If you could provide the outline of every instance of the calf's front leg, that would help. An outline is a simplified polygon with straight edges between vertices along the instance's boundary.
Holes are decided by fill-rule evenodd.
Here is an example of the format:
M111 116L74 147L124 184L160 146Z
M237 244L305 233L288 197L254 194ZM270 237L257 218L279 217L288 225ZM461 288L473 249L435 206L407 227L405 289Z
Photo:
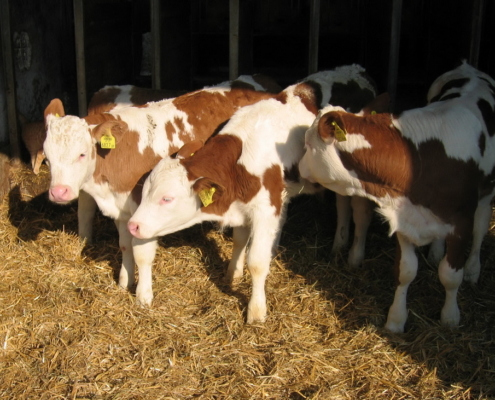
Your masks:
M132 249L134 256L135 262L138 268L139 278L138 284L136 290L136 300L139 305L151 306L153 298L152 281L152 264L155 257L157 246L157 238L144 239L132 238Z
M79 193L77 214L78 218L78 233L80 238L90 244L93 242L93 221L97 206L96 202L92 196L85 192L82 189Z
M127 228L127 221L121 220L115 220L116 225L119 233L119 246L122 253L122 263L121 268L119 274L119 286L126 289L130 289L134 286L135 280L135 263L133 254L132 243L132 236Z
M229 264L226 276L227 283L232 284L236 280L242 278L243 274L245 260L246 250L248 242L250 235L250 231L249 227L243 226L233 227L233 246L232 257Z
M276 239L279 222L277 217L272 215L264 215L263 217L257 216L253 219L252 237L249 252L247 258L247 266L251 276L252 282L252 292L247 311L247 323L250 324L256 322L264 322L266 318L267 307L266 305L265 284L269 271L272 254L273 245Z
M348 261L349 266L354 267L360 266L364 260L366 239L369 226L371 222L373 210L373 202L364 197L352 196L351 203L355 228L354 233L354 238L353 243L349 252Z
M399 233L396 234L398 243L396 253L396 268L398 268L398 284L396 289L393 303L389 310L387 321L384 327L389 331L397 333L402 333L407 319L407 292L410 284L417 275L418 261L415 251L415 247L406 237Z

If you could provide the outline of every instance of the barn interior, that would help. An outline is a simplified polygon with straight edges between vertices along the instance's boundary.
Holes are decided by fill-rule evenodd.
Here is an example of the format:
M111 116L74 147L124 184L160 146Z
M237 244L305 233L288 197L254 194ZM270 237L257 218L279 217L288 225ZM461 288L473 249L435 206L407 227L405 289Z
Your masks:
M491 47L495 26L495 4L482 0L457 0L453 2L394 0L248 0L195 0L176 2L153 0L46 0L2 1L1 11L2 46L0 72L0 143L6 152L26 154L18 139L17 114L21 113L30 121L42 120L43 110L52 98L59 97L64 101L68 113L82 115L92 93L106 85L129 84L146 87L192 90L221 82L241 74L266 73L284 86L289 85L313 72L351 63L360 63L376 81L380 91L388 91L394 94L394 111L424 105L427 88L436 77L466 59L483 71L493 75L495 68Z
M155 296L151 309L136 306L135 292L117 287L121 255L115 222L97 212L94 223L95 241L92 245L78 240L77 203L61 206L48 201L49 169L45 163L35 176L19 132L19 114L31 121L42 121L44 109L53 97L62 99L68 114L83 115L92 93L107 85L131 84L144 87L193 90L244 74L265 73L285 87L313 72L351 63L361 64L376 81L379 91L394 93L394 112L424 105L428 88L435 78L465 59L495 78L492 40L495 36L495 2L484 0L47 0L0 0L0 273L0 399L266 399L311 400L346 399L435 399L478 400L495 398L495 234L493 217L481 251L482 269L478 285L462 284L458 294L462 325L455 330L438 323L445 294L435 266L428 263L426 249L418 249L419 272L408 293L409 320L404 334L393 334L383 329L395 286L393 267L396 246L379 216L373 218L363 266L349 269L346 254L330 254L336 223L334 198L301 197L294 200L266 286L269 316L265 324L247 325L244 319L251 286L248 272L237 287L228 287L223 280L232 250L232 231L206 223L160 238L152 273Z

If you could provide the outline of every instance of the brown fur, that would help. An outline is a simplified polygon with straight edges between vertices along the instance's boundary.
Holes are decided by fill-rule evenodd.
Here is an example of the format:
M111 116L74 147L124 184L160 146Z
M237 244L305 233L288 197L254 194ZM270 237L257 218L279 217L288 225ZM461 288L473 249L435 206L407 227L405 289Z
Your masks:
M190 181L203 177L203 178L196 181L193 187L196 192L213 187L217 190L213 196L213 203L206 207L202 207L204 212L220 215L224 214L233 202L237 200L247 203L257 194L261 187L261 183L259 178L251 174L241 165L237 163L242 151L242 142L237 136L227 135L220 135L210 139L203 148L199 149L194 155L183 159L181 162L188 172L188 176Z
M458 249L449 253L449 262L455 268L462 268L465 260L464 251L473 228L473 215L477 206L479 185L485 185L481 172L473 162L466 162L446 156L443 144L438 140L430 140L420 144L418 148L390 125L390 116L385 114L360 117L350 114L332 112L325 115L320 122L320 134L325 141L334 134L333 121L348 132L360 132L371 145L373 149L361 149L348 153L340 151L341 160L346 169L355 171L366 192L377 197L389 196L393 197L404 196L409 198L412 203L429 209L446 223L452 224L455 228L455 232L447 237L447 244L451 243L450 249Z

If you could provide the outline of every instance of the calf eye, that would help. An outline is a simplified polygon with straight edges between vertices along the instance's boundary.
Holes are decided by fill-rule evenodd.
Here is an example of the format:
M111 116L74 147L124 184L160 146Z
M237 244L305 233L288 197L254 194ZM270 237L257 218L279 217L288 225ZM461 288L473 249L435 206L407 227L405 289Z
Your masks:
M167 196L163 197L162 198L160 201L160 205L169 203L173 201L173 198L171 197L165 197Z

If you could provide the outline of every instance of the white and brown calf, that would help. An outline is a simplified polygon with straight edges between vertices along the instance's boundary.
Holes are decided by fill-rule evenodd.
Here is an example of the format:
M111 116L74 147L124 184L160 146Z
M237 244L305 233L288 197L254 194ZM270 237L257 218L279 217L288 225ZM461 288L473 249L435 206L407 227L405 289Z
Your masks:
M441 314L442 323L449 326L458 326L460 318L456 297L465 270L471 276L479 276L479 245L487 230L491 213L490 202L495 192L495 130L494 97L495 81L465 63L449 75L456 74L465 81L457 93L418 109L410 110L397 117L387 114L358 116L336 107L328 107L322 110L312 126L306 133L306 152L298 167L303 177L343 194L367 197L377 203L379 211L389 223L391 236L395 232L398 242L396 264L398 271L398 284L386 324L387 329L394 332L403 332L407 317L406 296L409 285L416 275L418 263L414 248L439 239L446 240L446 253L439 264L439 277L446 291L446 298ZM474 233L475 255L466 259L466 253ZM344 131L346 140L338 141Z
M200 141L194 141L187 144L179 151L176 158L167 157L160 161L144 183L142 202L128 224L129 230L136 238L145 239L172 233L204 221L217 221L223 226L233 226L233 251L226 278L231 281L242 276L245 260L252 279L252 293L247 312L247 323L265 321L266 313L265 281L268 274L273 251L285 218L286 207L291 198L302 193L314 193L317 189L307 181L299 177L296 166L304 153L304 133L314 119L319 109L329 101L333 102L333 88L349 82L349 94L354 91L354 97L361 91L361 103L365 104L375 95L366 87L360 87L352 78L353 67L343 67L335 71L325 71L309 76L307 81L288 87L277 96L243 108L236 112L218 135L212 137L204 144ZM249 253L245 254L249 241Z
M64 204L72 201L85 193L95 200L103 214L115 220L119 233L119 245L122 252L122 265L119 278L119 285L127 289L134 285L134 268L136 263L139 271L139 280L136 290L137 301L148 306L153 299L151 269L156 249L156 239L140 240L132 237L127 229L127 222L139 203L141 195L141 185L146 175L160 159L175 152L186 143L193 140L205 140L221 128L237 109L274 95L247 89L222 88L203 89L174 98L139 106L118 107L108 112L92 114L82 118L65 114L61 100L54 99L45 110L47 137L44 143L44 151L50 165L51 179L49 199L57 203ZM115 148L103 148L100 144L106 140L111 142L113 137ZM91 231L89 226L80 226L86 233ZM88 209L77 210L80 215Z

